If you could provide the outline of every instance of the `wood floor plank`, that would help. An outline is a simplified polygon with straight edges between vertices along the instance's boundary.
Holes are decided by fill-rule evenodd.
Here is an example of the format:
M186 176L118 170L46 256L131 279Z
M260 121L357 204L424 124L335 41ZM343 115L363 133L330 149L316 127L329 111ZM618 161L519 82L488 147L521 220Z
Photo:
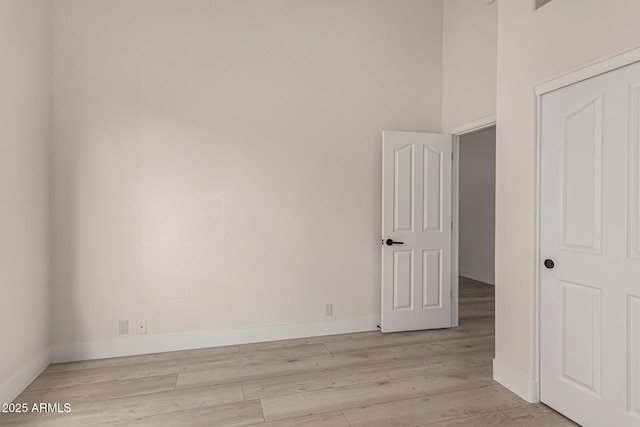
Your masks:
M447 421L425 424L421 427L491 427L497 426L502 427L522 427L512 419L500 412L495 412L491 413L469 417L465 417Z
M478 301L478 300L471 302L467 301L463 301L459 304L464 307L464 312L459 314L467 314L476 311L493 311L495 307L492 299L486 301ZM492 298L490 297L476 297L476 299L485 298Z
M485 289L474 289L464 290L460 289L459 301L463 301L468 300L475 298L482 298L493 297L494 295L493 291L489 291Z
M33 390L54 388L109 381L138 378L149 376L188 372L210 369L230 369L258 363L277 363L284 361L321 355L326 355L330 353L323 344L313 344L239 353L219 354L172 360L165 360L120 366L93 368L72 371L43 373L29 386L27 390Z
M238 352L238 345L226 346L179 351L120 357L83 361L51 364L44 372L56 372L103 367L110 367L153 362L155 361L174 360L213 355L234 353Z
M346 419L341 412L331 412L322 414L276 421L265 423L267 424L260 424L259 427L337 427L350 427Z
M421 426L429 423L442 422L459 418L487 414L517 407L529 405L529 404L500 385L492 385L479 388L472 388L460 391L380 404L376 404L342 411L351 426L381 427L394 426Z
M15 400L16 402L33 404L39 402L50 402L54 401L74 404L93 402L125 397L130 397L161 392L174 391L177 378L177 374L171 374L167 375L155 376L125 380L121 380L75 386L52 389L26 391L20 394Z
M199 371L184 372L179 374L176 388L181 389L229 382L246 381L262 378L345 367L350 366L356 366L374 363L382 361L405 360L416 358L422 358L450 353L445 348L438 344L416 344L416 345L389 347L381 349L361 351L335 355L327 355L287 360L285 364L280 361L260 361L260 362L235 365L226 365Z
M459 285L460 296L467 297L465 296L482 295L490 295L494 293L493 286L488 285L479 283L468 283Z
M143 417L201 408L235 402L239 402L244 400L241 383L220 386L208 387L160 393L74 405L72 405L70 414L8 414L11 416L0 418L0 425L33 426L75 427L103 423L135 419Z
M265 420L270 421L317 414L321 413L358 407L365 405L402 400L437 393L444 393L462 388L486 386L493 383L491 376L491 366L482 367L437 374L425 377L415 377L346 386L261 399Z
M247 344L243 344L239 346L239 351L245 351L258 350L290 346L295 345L315 344L339 341L345 341L353 339L360 339L381 334L378 330L374 331L362 332L354 333L333 335L302 338L284 340Z
M485 351L428 357L416 359L393 361L361 366L350 366L313 372L304 372L296 374L245 381L243 385L246 399L253 399L277 396L343 386L410 377L426 376L452 370L458 370L482 366L492 365L493 350Z
M441 345L451 352L456 353L488 349L495 349L495 340L493 335L491 336L480 337L474 338L469 338L457 340L444 341L439 343Z
M520 408L502 411L506 415L523 427L558 427L579 426L576 423L556 412L544 405L541 404L537 405L531 405Z
M483 305L478 305L467 309L461 312L459 316L460 319L468 319L481 318L485 317L493 319L495 315L495 311L493 306Z
M463 309L466 309L472 305L476 303L490 303L495 307L494 297L493 293L484 295L464 296L459 296L459 304Z
M98 424L94 427L109 427L124 426L147 427L183 427L187 425L190 427L239 427L259 424L264 425L260 401L254 400L252 401L240 402L200 408L189 410L132 419L116 422Z

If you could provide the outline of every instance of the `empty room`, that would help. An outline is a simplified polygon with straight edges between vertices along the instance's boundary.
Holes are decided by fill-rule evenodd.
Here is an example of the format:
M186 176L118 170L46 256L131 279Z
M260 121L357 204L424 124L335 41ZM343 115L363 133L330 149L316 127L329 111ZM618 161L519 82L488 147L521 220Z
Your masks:
M636 0L127 0L0 0L0 424L4 426L490 426L640 426L640 3Z

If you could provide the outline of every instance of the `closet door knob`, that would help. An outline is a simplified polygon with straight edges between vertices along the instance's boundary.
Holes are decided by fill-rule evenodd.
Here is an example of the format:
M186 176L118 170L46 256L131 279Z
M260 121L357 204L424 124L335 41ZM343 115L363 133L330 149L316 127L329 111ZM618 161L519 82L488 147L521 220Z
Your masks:
M552 269L556 266L555 265L554 261L550 259L546 259L544 262L544 266L548 269Z

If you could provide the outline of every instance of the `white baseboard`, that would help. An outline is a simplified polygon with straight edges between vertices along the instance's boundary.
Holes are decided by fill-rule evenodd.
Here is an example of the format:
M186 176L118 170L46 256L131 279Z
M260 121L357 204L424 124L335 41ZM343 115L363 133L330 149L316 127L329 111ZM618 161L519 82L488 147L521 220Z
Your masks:
M19 369L9 378L4 381L0 386L0 404L5 403L10 403L47 368L50 362L50 350L47 349L38 355L30 360Z
M270 341L376 330L380 320L380 316L367 316L355 318L339 320L265 326L234 329L201 331L161 335L135 335L116 340L91 342L63 345L54 345L51 349L51 363L56 363L165 352Z
M493 276L489 273L483 272L477 270L467 269L459 267L459 275L468 278L492 285L495 285L495 281Z
M528 402L533 403L539 403L539 388L538 381L530 379L524 376L519 372L508 366L499 362L495 359L493 359L493 379Z

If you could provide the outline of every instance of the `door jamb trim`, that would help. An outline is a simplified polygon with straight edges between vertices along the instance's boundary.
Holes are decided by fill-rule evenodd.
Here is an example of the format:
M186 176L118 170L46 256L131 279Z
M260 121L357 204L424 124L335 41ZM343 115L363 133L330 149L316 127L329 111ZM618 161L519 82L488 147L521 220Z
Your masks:
M486 116L471 122L469 122L460 126L456 127L451 130L451 133L454 137L458 137L468 133L470 133L489 127L496 125L497 117L496 115L489 115L491 116Z

